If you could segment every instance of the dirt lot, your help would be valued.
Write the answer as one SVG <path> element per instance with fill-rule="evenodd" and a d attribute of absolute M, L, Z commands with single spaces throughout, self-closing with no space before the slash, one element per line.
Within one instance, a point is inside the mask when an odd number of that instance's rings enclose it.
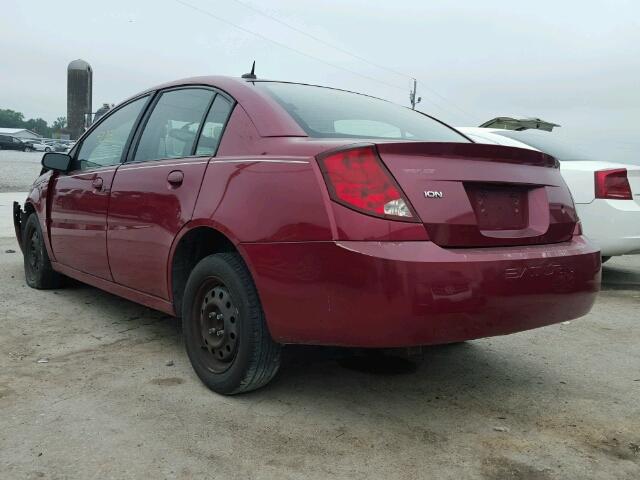
<path fill-rule="evenodd" d="M 10 205 L 13 198 L 24 198 L 24 194 L 2 193 L 26 190 L 39 170 L 40 153 L 4 152 L 0 152 L 0 365 L 0 479 L 197 478 L 317 479 L 336 478 L 533 479 L 639 479 L 640 467 L 640 256 L 611 260 L 604 269 L 604 289 L 592 313 L 583 319 L 511 336 L 428 349 L 420 366 L 395 358 L 372 359 L 352 351 L 312 348 L 288 348 L 282 372 L 268 388 L 241 397 L 225 398 L 205 390 L 191 369 L 174 319 L 87 286 L 75 284 L 58 291 L 34 291 L 25 286 L 19 250 L 11 235 Z"/>
<path fill-rule="evenodd" d="M 44 152 L 23 152 L 7 150 L 0 150 L 0 192 L 27 191 L 41 170 L 41 159 Z"/>
<path fill-rule="evenodd" d="M 571 479 L 575 478 L 640 479 L 640 257 L 612 260 L 605 271 L 605 288 L 593 312 L 583 319 L 516 335 L 428 349 L 419 368 L 402 360 L 365 358 L 351 351 L 289 347 L 283 371 L 267 389 L 227 399 L 207 391 L 194 375 L 182 347 L 174 319 L 78 283 L 60 291 L 33 291 L 24 284 L 20 253 L 13 238 L 0 238 L 0 477 L 8 479 L 37 478 L 63 479 L 118 478 L 304 478 Z"/>

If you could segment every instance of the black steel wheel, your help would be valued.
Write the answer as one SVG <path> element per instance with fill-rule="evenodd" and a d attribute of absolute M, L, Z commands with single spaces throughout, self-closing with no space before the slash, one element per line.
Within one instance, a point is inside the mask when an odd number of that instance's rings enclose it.
<path fill-rule="evenodd" d="M 182 318 L 186 349 L 194 369 L 205 385 L 216 392 L 230 395 L 254 390 L 267 384 L 277 373 L 280 363 L 280 345 L 273 341 L 269 333 L 255 286 L 250 274 L 241 257 L 235 253 L 221 253 L 208 256 L 201 260 L 192 271 L 187 282 L 183 302 Z"/>
<path fill-rule="evenodd" d="M 237 320 L 239 312 L 228 289 L 220 279 L 212 277 L 202 284 L 196 299 L 196 305 L 200 304 L 199 313 L 195 308 L 193 312 L 194 318 L 191 324 L 193 328 L 197 328 L 200 334 L 200 353 L 203 364 L 207 366 L 208 370 L 214 373 L 222 373 L 230 367 L 237 352 L 238 339 Z"/>
<path fill-rule="evenodd" d="M 53 270 L 51 264 L 44 242 L 41 229 L 37 215 L 33 212 L 27 219 L 23 227 L 22 245 L 23 247 L 24 265 L 26 282 L 30 287 L 38 289 L 49 289 L 61 286 L 62 280 L 62 276 Z"/>

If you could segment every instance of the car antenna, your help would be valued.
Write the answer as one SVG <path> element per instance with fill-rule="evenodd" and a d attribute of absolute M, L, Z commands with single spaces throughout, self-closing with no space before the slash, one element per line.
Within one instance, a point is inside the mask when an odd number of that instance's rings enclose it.
<path fill-rule="evenodd" d="M 248 79 L 257 79 L 257 77 L 254 72 L 255 72 L 255 60 L 254 59 L 252 66 L 251 71 L 250 73 L 246 73 L 241 76 L 241 78 Z"/>

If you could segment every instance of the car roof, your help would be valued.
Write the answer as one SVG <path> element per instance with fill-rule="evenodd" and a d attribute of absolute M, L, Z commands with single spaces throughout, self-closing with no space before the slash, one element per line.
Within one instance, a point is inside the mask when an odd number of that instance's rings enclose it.
<path fill-rule="evenodd" d="M 306 133 L 282 107 L 262 89 L 256 88 L 255 84 L 266 80 L 257 80 L 223 76 L 200 76 L 180 79 L 154 86 L 130 98 L 135 98 L 147 93 L 151 93 L 157 90 L 185 86 L 210 86 L 219 89 L 235 99 L 247 113 L 261 136 L 265 137 L 276 136 L 293 136 L 308 137 Z"/>

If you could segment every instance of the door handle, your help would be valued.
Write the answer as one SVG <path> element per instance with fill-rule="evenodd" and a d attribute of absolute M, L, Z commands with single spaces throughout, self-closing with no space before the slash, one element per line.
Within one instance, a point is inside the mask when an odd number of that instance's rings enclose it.
<path fill-rule="evenodd" d="M 172 186 L 179 186 L 182 184 L 184 177 L 183 172 L 178 170 L 173 170 L 175 171 L 171 171 L 168 175 L 167 180 Z"/>
<path fill-rule="evenodd" d="M 92 182 L 92 184 L 93 188 L 97 190 L 101 190 L 103 186 L 103 179 L 100 177 L 96 177 Z"/>

